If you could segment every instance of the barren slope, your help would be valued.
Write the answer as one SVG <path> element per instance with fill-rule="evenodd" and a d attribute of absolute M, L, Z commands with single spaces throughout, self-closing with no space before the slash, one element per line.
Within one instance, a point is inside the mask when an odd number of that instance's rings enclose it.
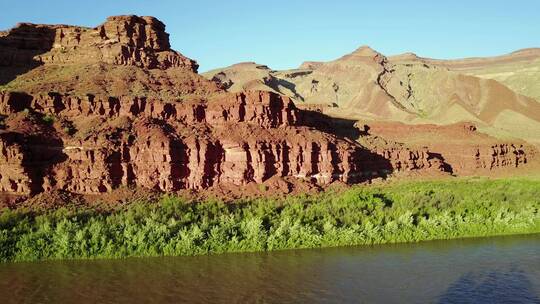
<path fill-rule="evenodd" d="M 511 135 L 540 143 L 540 129 L 537 124 L 540 120 L 540 104 L 533 99 L 517 94 L 504 85 L 496 81 L 462 74 L 437 64 L 433 64 L 410 54 L 389 59 L 368 47 L 362 47 L 354 52 L 331 62 L 319 63 L 309 62 L 303 64 L 298 70 L 276 71 L 265 68 L 263 73 L 252 73 L 256 69 L 260 69 L 260 65 L 255 64 L 229 67 L 203 74 L 210 79 L 219 79 L 220 83 L 228 83 L 225 87 L 232 91 L 240 91 L 250 84 L 257 83 L 259 88 L 286 94 L 299 104 L 318 104 L 329 106 L 324 111 L 332 116 L 354 119 L 367 119 L 421 123 L 448 124 L 467 121 L 474 122 L 493 135 L 504 137 Z M 519 125 L 508 123 L 511 117 L 520 118 Z M 519 132 L 526 127 L 530 132 Z"/>
<path fill-rule="evenodd" d="M 540 102 L 540 71 L 540 48 L 530 48 L 521 50 L 505 55 L 493 57 L 477 58 L 470 58 L 451 60 L 441 60 L 419 57 L 414 54 L 410 53 L 389 57 L 390 61 L 403 63 L 410 62 L 421 62 L 446 68 L 450 70 L 469 75 L 477 76 L 477 77 L 496 80 L 504 84 L 516 92 L 523 95 L 534 98 Z"/>

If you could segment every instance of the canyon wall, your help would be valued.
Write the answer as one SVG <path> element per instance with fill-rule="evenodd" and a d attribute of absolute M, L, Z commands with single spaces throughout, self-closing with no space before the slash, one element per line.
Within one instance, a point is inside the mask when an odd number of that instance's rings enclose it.
<path fill-rule="evenodd" d="M 204 189 L 221 184 L 244 185 L 251 183 L 262 183 L 274 177 L 289 177 L 322 185 L 334 182 L 355 183 L 401 171 L 451 173 L 466 175 L 502 168 L 513 168 L 524 165 L 533 154 L 530 147 L 513 143 L 492 142 L 489 136 L 477 133 L 472 125 L 442 127 L 389 124 L 372 125 L 368 131 L 361 131 L 316 111 L 297 108 L 289 98 L 274 93 L 253 91 L 242 93 L 221 93 L 209 99 L 196 99 L 169 101 L 140 97 L 104 97 L 89 95 L 81 97 L 55 93 L 32 95 L 21 93 L 0 93 L 0 115 L 4 116 L 4 129 L 0 131 L 0 186 L 1 191 L 14 194 L 31 194 L 58 189 L 83 194 L 109 192 L 122 186 L 134 186 L 163 191 L 175 191 L 183 189 Z M 421 132 L 451 133 L 457 138 L 476 138 L 478 144 L 433 141 L 429 147 L 400 144 L 396 141 Z M 364 142 L 353 140 L 355 136 L 368 139 Z"/>
<path fill-rule="evenodd" d="M 233 94 L 222 94 L 208 100 L 167 102 L 160 100 L 124 96 L 119 98 L 90 96 L 80 97 L 52 93 L 34 96 L 18 93 L 0 93 L 0 114 L 6 115 L 5 130 L 0 130 L 1 163 L 2 173 L 0 185 L 2 191 L 17 194 L 31 194 L 58 189 L 85 194 L 107 192 L 122 186 L 135 186 L 164 191 L 174 191 L 182 189 L 203 189 L 220 184 L 244 185 L 252 182 L 262 183 L 273 177 L 291 177 L 320 184 L 326 184 L 336 181 L 352 183 L 379 176 L 381 172 L 405 169 L 420 169 L 431 165 L 426 154 L 409 153 L 407 157 L 389 153 L 388 159 L 397 158 L 394 163 L 380 157 L 353 141 L 307 125 L 308 114 L 296 108 L 289 98 L 267 92 L 248 92 Z M 82 117 L 92 122 L 85 125 L 76 122 Z"/>
<path fill-rule="evenodd" d="M 349 184 L 367 181 L 397 172 L 413 172 L 419 174 L 474 174 L 479 171 L 522 166 L 535 155 L 526 145 L 514 142 L 500 142 L 476 133 L 458 134 L 479 143 L 431 141 L 427 144 L 415 144 L 411 135 L 434 130 L 449 138 L 457 134 L 430 126 L 413 129 L 397 125 L 373 125 L 370 130 L 358 128 L 356 121 L 327 116 L 320 108 L 312 105 L 299 109 L 290 98 L 273 92 L 256 91 L 226 92 L 215 83 L 197 74 L 197 63 L 171 49 L 164 24 L 152 17 L 117 16 L 94 28 L 60 25 L 19 24 L 7 32 L 0 32 L 0 193 L 31 195 L 58 190 L 81 194 L 99 194 L 125 187 L 138 187 L 167 192 L 188 189 L 202 190 L 214 187 L 229 186 L 236 188 L 253 184 L 284 182 L 288 190 L 302 184 L 323 186 L 336 182 Z M 361 71 L 365 64 L 373 65 L 371 56 L 382 57 L 364 48 L 338 62 L 343 77 L 348 79 L 347 70 Z M 356 80 L 374 84 L 371 75 Z M 335 83 L 328 88 L 332 96 L 339 87 Z M 290 89 L 286 83 L 279 83 L 281 90 Z M 306 84 L 311 88 L 317 86 L 317 81 Z"/>

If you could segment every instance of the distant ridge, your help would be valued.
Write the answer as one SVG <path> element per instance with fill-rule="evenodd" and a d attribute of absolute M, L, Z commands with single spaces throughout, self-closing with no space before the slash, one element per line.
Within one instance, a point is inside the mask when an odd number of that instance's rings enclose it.
<path fill-rule="evenodd" d="M 540 142 L 540 135 L 535 135 L 536 130 L 540 134 L 540 102 L 534 99 L 538 95 L 533 91 L 538 85 L 534 82 L 535 68 L 529 65 L 540 57 L 540 49 L 534 48 L 519 50 L 509 54 L 490 58 L 470 58 L 454 60 L 440 60 L 421 57 L 414 53 L 408 53 L 387 57 L 368 46 L 363 45 L 350 53 L 328 62 L 305 61 L 299 69 L 282 71 L 262 70 L 260 64 L 239 64 L 205 73 L 205 77 L 226 85 L 226 89 L 233 92 L 254 89 L 271 91 L 286 95 L 299 103 L 328 106 L 327 112 L 337 116 L 358 119 L 401 121 L 409 123 L 433 123 L 442 125 L 467 121 L 480 123 L 500 133 L 519 135 Z M 480 73 L 479 69 L 499 67 L 511 69 L 518 65 L 524 65 L 523 69 L 518 69 L 493 73 L 489 71 Z M 513 77 L 519 75 L 521 87 L 506 81 L 506 77 Z M 525 126 L 532 131 L 520 132 Z M 521 123 L 509 123 L 515 119 Z"/>
<path fill-rule="evenodd" d="M 473 57 L 458 59 L 437 59 L 421 57 L 414 53 L 406 53 L 387 57 L 389 60 L 395 62 L 420 61 L 440 66 L 443 66 L 453 70 L 462 69 L 478 68 L 490 65 L 504 64 L 520 62 L 532 61 L 540 58 L 540 48 L 528 48 L 522 49 L 507 54 L 490 57 Z"/>

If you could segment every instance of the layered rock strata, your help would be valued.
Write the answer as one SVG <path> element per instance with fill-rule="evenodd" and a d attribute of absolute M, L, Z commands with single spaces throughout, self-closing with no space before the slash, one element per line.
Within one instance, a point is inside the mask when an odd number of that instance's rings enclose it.
<path fill-rule="evenodd" d="M 426 125 L 408 125 L 397 123 L 372 123 L 369 127 L 369 133 L 391 140 L 405 142 L 412 147 L 428 143 L 430 151 L 438 156 L 449 166 L 446 170 L 458 175 L 488 174 L 496 170 L 521 168 L 533 160 L 537 153 L 537 148 L 521 140 L 508 140 L 498 139 L 479 132 L 474 124 L 468 123 L 460 123 L 446 126 Z"/>
<path fill-rule="evenodd" d="M 229 185 L 244 186 L 253 183 L 285 183 L 294 182 L 326 185 L 334 182 L 357 183 L 398 171 L 431 172 L 452 172 L 461 161 L 458 154 L 433 152 L 432 146 L 400 144 L 400 140 L 387 141 L 367 131 L 356 128 L 354 121 L 329 117 L 317 108 L 298 109 L 290 98 L 277 93 L 292 89 L 289 83 L 279 83 L 279 90 L 267 92 L 254 90 L 231 93 L 197 74 L 197 63 L 171 49 L 164 24 L 152 17 L 117 16 L 94 28 L 59 25 L 20 24 L 8 31 L 0 33 L 0 185 L 0 192 L 18 195 L 30 195 L 58 190 L 81 194 L 100 194 L 124 187 L 138 187 L 166 192 L 187 189 L 204 189 Z M 492 168 L 524 164 L 531 156 L 527 149 L 493 142 L 491 151 L 484 151 L 482 147 L 470 152 L 471 158 L 463 161 L 464 167 Z M 371 63 L 371 57 L 383 58 L 369 50 L 363 49 L 350 58 L 344 59 L 348 67 L 358 67 L 357 61 Z M 334 83 L 329 90 L 333 92 L 344 88 Z M 308 84 L 316 91 L 320 89 L 315 81 Z M 258 73 L 266 73 L 267 67 L 257 67 Z M 276 82 L 279 78 L 267 78 L 266 82 Z"/>
<path fill-rule="evenodd" d="M 0 66 L 18 66 L 32 64 L 63 64 L 104 63 L 118 65 L 131 65 L 150 69 L 157 68 L 184 67 L 196 72 L 198 66 L 194 61 L 170 49 L 168 35 L 165 31 L 165 25 L 154 17 L 120 16 L 108 17 L 106 22 L 95 28 L 86 28 L 77 26 L 61 25 L 39 25 L 28 23 L 21 23 L 7 32 L 0 36 Z"/>
<path fill-rule="evenodd" d="M 221 184 L 245 185 L 252 182 L 261 183 L 273 177 L 292 177 L 322 184 L 338 181 L 352 183 L 378 176 L 382 170 L 417 169 L 429 165 L 426 157 L 410 154 L 412 158 L 419 161 L 422 165 L 393 166 L 387 159 L 380 157 L 352 141 L 306 125 L 306 113 L 296 108 L 289 98 L 265 91 L 219 95 L 209 100 L 167 102 L 145 98 L 127 97 L 116 98 L 91 96 L 79 97 L 57 94 L 49 94 L 33 96 L 19 93 L 5 93 L 0 95 L 0 113 L 7 116 L 5 130 L 0 131 L 0 138 L 2 175 L 0 181 L 2 191 L 17 194 L 30 194 L 57 189 L 86 194 L 106 192 L 122 186 L 135 186 L 164 191 L 174 191 L 182 189 L 202 189 Z M 90 123 L 76 122 L 83 117 Z"/>

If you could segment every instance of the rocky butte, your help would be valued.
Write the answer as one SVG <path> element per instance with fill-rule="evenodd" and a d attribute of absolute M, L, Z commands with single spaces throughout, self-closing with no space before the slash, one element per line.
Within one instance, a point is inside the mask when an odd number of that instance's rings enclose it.
<path fill-rule="evenodd" d="M 415 105 L 402 106 L 386 85 L 398 83 L 385 73 L 394 73 L 385 57 L 365 47 L 333 64 L 308 63 L 289 77 L 311 77 L 297 94 L 287 94 L 267 84 L 282 84 L 282 79 L 263 67 L 246 64 L 235 67 L 241 69 L 258 69 L 251 83 L 256 85 L 233 90 L 234 80 L 225 72 L 207 79 L 198 74 L 196 62 L 171 49 L 164 24 L 154 17 L 114 16 L 95 28 L 60 25 L 41 25 L 22 23 L 0 35 L 0 191 L 10 196 L 25 197 L 57 191 L 87 195 L 107 193 L 126 187 L 170 192 L 191 189 L 201 191 L 214 188 L 249 189 L 250 185 L 265 184 L 265 189 L 287 193 L 303 187 L 321 187 L 334 183 L 357 183 L 396 173 L 427 175 L 489 173 L 495 170 L 518 170 L 534 160 L 536 149 L 522 140 L 500 140 L 479 132 L 474 124 L 461 123 L 444 126 L 369 122 L 327 115 L 323 97 L 338 94 L 347 86 L 339 83 L 351 72 L 368 87 L 373 98 L 368 106 L 357 106 L 356 110 L 377 113 L 404 113 L 403 117 L 414 114 Z M 425 141 L 416 141 L 412 134 L 432 134 L 447 136 L 431 145 Z M 319 73 L 338 73 L 337 81 L 327 83 L 314 78 Z M 337 102 L 351 106 L 362 105 L 364 95 L 355 95 L 349 100 Z M 318 102 L 304 103 L 309 96 Z M 444 140 L 457 137 L 459 143 Z"/>

